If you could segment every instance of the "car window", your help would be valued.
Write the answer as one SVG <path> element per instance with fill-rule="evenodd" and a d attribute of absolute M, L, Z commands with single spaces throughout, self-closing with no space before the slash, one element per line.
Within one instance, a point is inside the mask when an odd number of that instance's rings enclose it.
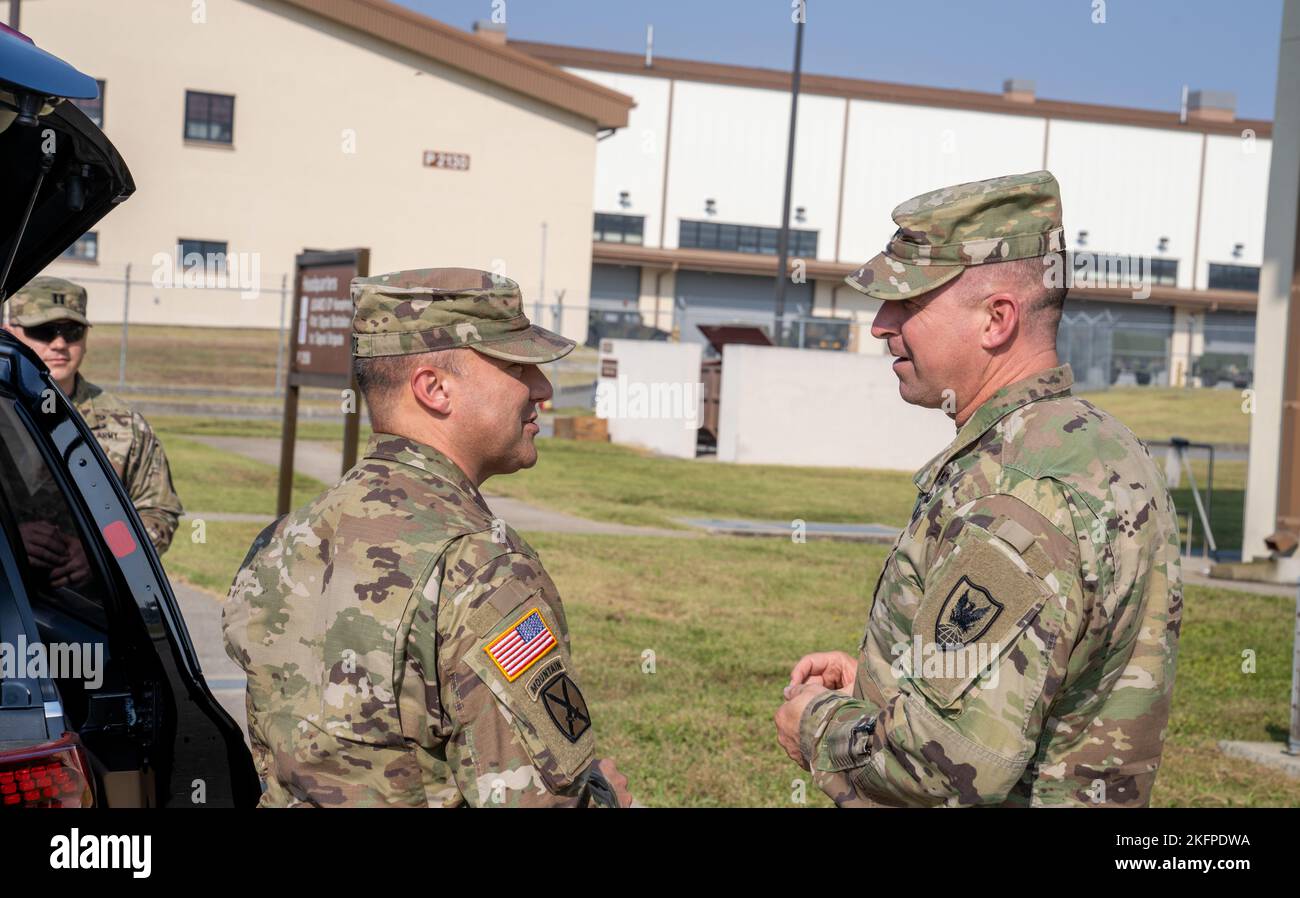
<path fill-rule="evenodd" d="M 104 604 L 109 591 L 77 525 L 70 504 L 11 399 L 0 399 L 0 490 L 6 534 L 16 555 L 27 560 L 21 565 L 24 584 L 35 612 L 39 605 L 103 632 L 108 629 Z"/>

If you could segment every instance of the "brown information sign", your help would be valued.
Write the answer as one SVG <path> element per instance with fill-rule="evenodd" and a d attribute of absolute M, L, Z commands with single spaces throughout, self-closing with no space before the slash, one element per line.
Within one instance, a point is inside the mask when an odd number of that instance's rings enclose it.
<path fill-rule="evenodd" d="M 343 387 L 350 380 L 352 305 L 350 290 L 351 279 L 357 276 L 356 264 L 299 268 L 295 303 L 297 307 L 295 346 L 291 371 L 338 377 Z"/>
<path fill-rule="evenodd" d="M 297 256 L 289 359 L 283 421 L 277 514 L 282 515 L 290 511 L 300 388 L 304 386 L 336 390 L 344 422 L 342 472 L 355 465 L 361 413 L 361 397 L 352 376 L 351 362 L 352 306 L 350 287 L 352 278 L 369 274 L 369 249 L 351 249 L 340 251 L 307 251 Z"/>

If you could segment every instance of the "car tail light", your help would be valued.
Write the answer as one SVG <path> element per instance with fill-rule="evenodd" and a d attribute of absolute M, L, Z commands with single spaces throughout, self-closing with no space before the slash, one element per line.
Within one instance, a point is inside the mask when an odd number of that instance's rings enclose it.
<path fill-rule="evenodd" d="M 93 794 L 87 773 L 88 765 L 84 751 L 75 733 L 65 733 L 63 737 L 53 742 L 12 751 L 0 751 L 0 809 L 17 808 L 67 808 L 88 807 L 93 804 Z"/>

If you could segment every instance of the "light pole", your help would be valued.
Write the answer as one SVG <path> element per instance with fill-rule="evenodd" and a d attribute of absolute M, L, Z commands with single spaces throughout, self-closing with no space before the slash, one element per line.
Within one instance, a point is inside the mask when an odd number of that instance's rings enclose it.
<path fill-rule="evenodd" d="M 778 346 L 783 343 L 785 304 L 785 291 L 788 274 L 789 239 L 789 225 L 797 118 L 797 110 L 800 87 L 803 34 L 806 15 L 806 0 L 800 0 L 795 12 L 796 40 L 791 92 L 791 110 L 788 140 L 782 216 L 778 240 L 778 251 L 779 259 L 775 295 L 775 326 L 774 341 Z"/>

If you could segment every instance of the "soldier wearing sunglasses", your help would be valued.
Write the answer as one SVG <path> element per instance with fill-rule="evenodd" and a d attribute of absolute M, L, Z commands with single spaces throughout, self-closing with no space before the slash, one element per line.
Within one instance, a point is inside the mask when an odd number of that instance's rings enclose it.
<path fill-rule="evenodd" d="M 159 555 L 169 547 L 183 509 L 172 483 L 170 471 L 161 443 L 145 419 L 120 399 L 89 382 L 78 373 L 86 352 L 86 338 L 90 323 L 86 317 L 87 293 L 83 287 L 67 280 L 44 276 L 35 278 L 10 299 L 10 322 L 5 328 L 33 350 L 49 368 L 52 377 L 82 415 L 122 481 Z"/>

